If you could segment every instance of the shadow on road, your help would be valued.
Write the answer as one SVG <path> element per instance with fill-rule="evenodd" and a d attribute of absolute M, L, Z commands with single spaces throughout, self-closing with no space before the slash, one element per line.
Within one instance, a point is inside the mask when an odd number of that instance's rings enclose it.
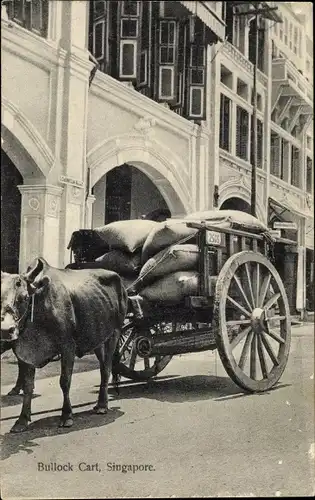
<path fill-rule="evenodd" d="M 0 398 L 0 404 L 1 408 L 9 407 L 12 406 L 21 405 L 23 401 L 23 395 L 22 393 L 19 395 L 1 395 Z M 32 399 L 35 399 L 41 396 L 40 394 L 33 394 Z"/>
<path fill-rule="evenodd" d="M 119 390 L 120 392 L 118 397 L 112 388 L 108 391 L 115 396 L 113 398 L 118 400 L 140 398 L 152 399 L 163 402 L 178 403 L 192 402 L 210 399 L 218 402 L 220 401 L 250 396 L 257 396 L 260 394 L 255 394 L 243 392 L 229 377 L 209 376 L 202 376 L 196 375 L 192 376 L 180 377 L 162 380 L 158 378 L 145 383 L 141 383 L 121 386 Z M 279 384 L 268 392 L 260 393 L 267 396 L 271 392 L 290 385 L 291 384 Z M 97 390 L 93 390 L 92 393 L 97 393 Z"/>
<path fill-rule="evenodd" d="M 0 437 L 1 459 L 4 460 L 17 453 L 24 452 L 28 454 L 32 454 L 35 448 L 40 445 L 34 441 L 36 439 L 63 434 L 67 434 L 76 431 L 99 427 L 103 427 L 112 423 L 125 414 L 117 407 L 111 407 L 106 415 L 95 414 L 92 410 L 86 410 L 82 412 L 74 414 L 74 422 L 72 427 L 68 428 L 58 427 L 60 415 L 46 417 L 30 424 L 28 430 L 23 433 L 17 434 L 6 433 Z M 73 405 L 73 409 L 84 405 Z"/>

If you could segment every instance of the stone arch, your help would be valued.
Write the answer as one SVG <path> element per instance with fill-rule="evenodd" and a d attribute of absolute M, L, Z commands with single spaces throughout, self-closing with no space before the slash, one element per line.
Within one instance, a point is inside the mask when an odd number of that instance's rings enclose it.
<path fill-rule="evenodd" d="M 93 186 L 107 173 L 114 168 L 125 163 L 132 165 L 147 175 L 150 180 L 156 185 L 169 207 L 173 215 L 179 215 L 187 213 L 191 210 L 191 199 L 190 194 L 181 174 L 182 166 L 179 161 L 172 152 L 159 143 L 145 136 L 129 136 L 125 135 L 106 140 L 98 145 L 89 152 L 87 156 L 87 162 L 91 172 L 91 185 Z"/>
<path fill-rule="evenodd" d="M 223 204 L 224 202 L 231 198 L 239 198 L 244 201 L 250 205 L 251 201 L 251 192 L 250 188 L 244 180 L 236 179 L 232 178 L 224 183 L 219 188 L 219 209 Z M 259 195 L 257 193 L 256 204 L 256 208 L 257 218 L 263 222 L 266 222 L 266 216 L 262 201 Z"/>
<path fill-rule="evenodd" d="M 13 162 L 20 172 L 24 179 L 39 179 L 42 181 L 47 178 L 54 163 L 54 157 L 46 142 L 41 135 L 21 111 L 12 103 L 4 97 L 2 97 L 2 117 L 1 140 L 1 147 Z"/>

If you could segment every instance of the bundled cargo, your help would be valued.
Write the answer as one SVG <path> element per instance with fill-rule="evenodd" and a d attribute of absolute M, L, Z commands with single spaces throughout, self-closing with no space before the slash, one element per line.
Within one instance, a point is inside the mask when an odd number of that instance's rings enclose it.
<path fill-rule="evenodd" d="M 116 221 L 101 227 L 95 228 L 94 231 L 111 250 L 116 249 L 126 252 L 132 253 L 141 248 L 146 240 L 150 232 L 155 228 L 159 226 L 159 223 L 149 220 L 135 219 L 137 220 L 132 220 Z"/>
<path fill-rule="evenodd" d="M 158 224 L 149 234 L 146 239 L 143 246 L 141 259 L 143 264 L 147 262 L 148 259 L 162 250 L 186 239 L 186 242 L 192 242 L 197 232 L 197 229 L 188 228 L 185 222 L 174 220 L 170 220 Z"/>
<path fill-rule="evenodd" d="M 197 212 L 187 215 L 184 219 L 188 221 L 200 221 L 205 220 L 210 222 L 214 225 L 218 225 L 220 227 L 237 229 L 247 231 L 247 232 L 264 233 L 269 231 L 266 225 L 255 217 L 251 215 L 241 211 L 235 210 L 212 210 L 208 211 L 203 211 Z"/>
<path fill-rule="evenodd" d="M 72 250 L 74 252 L 76 260 L 84 262 L 90 262 L 95 260 L 95 259 L 109 250 L 108 246 L 101 236 L 91 229 L 81 229 L 73 232 L 69 243 L 67 248 Z"/>
<path fill-rule="evenodd" d="M 139 292 L 139 294 L 145 301 L 158 303 L 161 302 L 167 304 L 175 304 L 181 301 L 187 296 L 198 294 L 199 284 L 199 273 L 195 271 L 181 271 L 169 274 L 155 281 Z"/>
<path fill-rule="evenodd" d="M 184 244 L 180 245 L 174 245 L 157 253 L 155 256 L 150 258 L 142 267 L 139 274 L 139 278 L 142 284 L 148 284 L 156 279 L 178 271 L 183 271 L 198 270 L 199 254 L 199 249 L 197 245 L 191 244 Z"/>
<path fill-rule="evenodd" d="M 96 263 L 99 263 L 102 268 L 114 271 L 122 275 L 134 275 L 138 273 L 141 266 L 141 250 L 133 253 L 129 253 L 119 250 L 112 250 L 101 256 L 96 259 Z"/>

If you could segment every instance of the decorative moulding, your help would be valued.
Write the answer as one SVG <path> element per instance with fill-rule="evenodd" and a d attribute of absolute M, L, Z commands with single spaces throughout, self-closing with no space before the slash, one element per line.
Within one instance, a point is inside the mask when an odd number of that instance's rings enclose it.
<path fill-rule="evenodd" d="M 157 122 L 156 118 L 148 116 L 139 119 L 139 121 L 134 125 L 134 129 L 138 132 L 142 133 L 143 134 L 153 136 L 154 134 L 154 127 L 156 126 Z"/>
<path fill-rule="evenodd" d="M 40 207 L 40 203 L 38 199 L 38 198 L 33 197 L 29 199 L 28 202 L 29 207 L 34 211 L 38 211 L 39 205 Z"/>
<path fill-rule="evenodd" d="M 144 117 L 148 114 L 156 118 L 163 124 L 163 128 L 168 130 L 174 134 L 186 138 L 191 135 L 194 128 L 194 124 L 177 114 L 161 105 L 161 104 L 149 99 L 145 96 L 131 88 L 125 86 L 120 82 L 106 74 L 98 71 L 93 81 L 93 86 L 91 89 L 92 96 L 93 95 L 111 102 L 125 110 L 135 114 L 137 117 L 141 113 Z"/>

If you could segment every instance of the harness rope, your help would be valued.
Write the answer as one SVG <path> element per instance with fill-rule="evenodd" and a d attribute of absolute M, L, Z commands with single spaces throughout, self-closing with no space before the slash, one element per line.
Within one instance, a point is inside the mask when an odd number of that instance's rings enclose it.
<path fill-rule="evenodd" d="M 31 302 L 31 322 L 35 321 L 34 320 L 34 312 L 35 294 L 32 294 L 31 298 L 29 295 L 28 300 L 28 302 L 25 310 L 21 317 L 19 319 L 18 317 L 16 304 L 17 300 L 17 295 L 18 291 L 16 291 L 14 298 L 11 304 L 8 304 L 6 308 L 5 308 L 7 312 L 11 312 L 18 326 L 19 326 L 21 322 L 27 315 L 29 311 L 29 307 Z"/>

